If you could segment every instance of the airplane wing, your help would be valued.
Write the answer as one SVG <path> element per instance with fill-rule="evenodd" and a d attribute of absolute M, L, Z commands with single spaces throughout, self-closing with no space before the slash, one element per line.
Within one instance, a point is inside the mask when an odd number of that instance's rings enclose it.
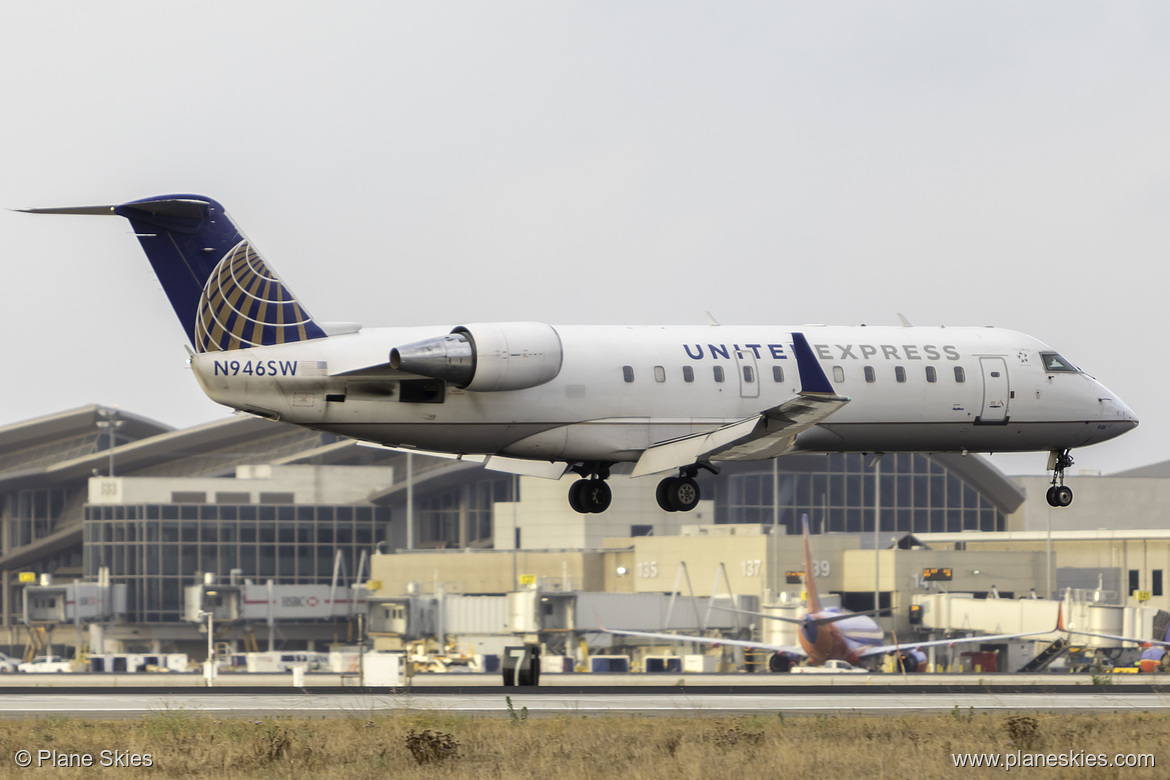
<path fill-rule="evenodd" d="M 762 649 L 777 652 L 781 652 L 806 657 L 805 651 L 800 646 L 785 646 L 753 641 L 667 633 L 647 632 L 618 629 L 609 629 L 599 626 L 601 632 L 616 635 L 629 636 L 673 642 L 693 642 L 715 646 L 726 646 L 741 647 L 749 649 Z"/>
<path fill-rule="evenodd" d="M 1170 627 L 1167 628 L 1166 634 L 1163 640 L 1148 639 L 1082 631 L 1067 628 L 1064 624 L 1063 617 L 1063 603 L 1058 614 L 1058 623 L 1057 630 L 1071 635 L 1092 637 L 1152 646 L 1170 647 Z"/>
<path fill-rule="evenodd" d="M 925 641 L 921 642 L 907 642 L 871 647 L 859 652 L 859 656 L 863 658 L 906 650 L 913 650 L 937 646 L 952 646 L 961 644 L 995 642 L 1044 635 L 1053 633 L 1052 629 L 1047 630 L 1013 634 L 985 635 Z"/>
<path fill-rule="evenodd" d="M 1092 637 L 1143 645 L 1159 646 L 1163 647 L 1170 648 L 1170 642 L 1166 641 L 1144 638 L 1128 637 L 1117 635 L 1095 633 L 1069 629 L 1066 628 L 1062 630 L 1068 634 L 1079 636 Z"/>
<path fill-rule="evenodd" d="M 802 389 L 797 397 L 754 416 L 730 423 L 715 429 L 670 440 L 647 448 L 636 463 L 631 476 L 636 477 L 682 468 L 706 459 L 729 460 L 756 460 L 776 457 L 793 450 L 797 434 L 819 423 L 848 403 L 850 399 L 836 394 L 802 333 L 793 332 L 793 351 L 797 361 Z"/>
<path fill-rule="evenodd" d="M 465 462 L 478 464 L 488 470 L 552 480 L 560 479 L 568 471 L 570 464 L 563 461 L 546 461 L 522 459 L 494 455 L 474 454 L 456 454 L 379 444 L 374 442 L 359 441 L 358 445 L 370 448 L 451 460 L 460 460 Z"/>
<path fill-rule="evenodd" d="M 959 638 L 932 640 L 921 642 L 906 642 L 868 648 L 860 653 L 861 658 L 906 650 L 912 650 L 926 648 L 934 646 L 949 646 L 982 642 L 992 642 L 1040 636 L 1067 631 L 1063 626 L 1062 607 L 1058 607 L 1056 626 L 1051 629 L 1037 631 L 1008 634 L 974 636 Z"/>
<path fill-rule="evenodd" d="M 811 622 L 816 625 L 822 625 L 860 616 L 868 616 L 889 613 L 893 610 L 889 607 L 859 612 L 845 612 L 814 618 Z M 791 623 L 796 624 L 804 624 L 808 622 L 804 616 L 795 618 L 756 611 L 719 606 L 712 606 L 717 610 Z"/>

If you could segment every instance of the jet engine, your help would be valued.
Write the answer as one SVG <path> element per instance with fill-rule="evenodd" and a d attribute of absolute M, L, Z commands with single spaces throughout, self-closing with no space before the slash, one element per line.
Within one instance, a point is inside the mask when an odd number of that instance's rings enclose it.
<path fill-rule="evenodd" d="M 511 323 L 486 323 L 458 326 L 445 336 L 425 340 L 392 349 L 390 353 L 390 368 L 425 377 L 445 380 L 462 389 L 485 392 L 528 389 L 547 383 L 557 376 L 561 368 L 563 352 L 559 336 L 554 328 L 544 323 L 515 322 Z"/>

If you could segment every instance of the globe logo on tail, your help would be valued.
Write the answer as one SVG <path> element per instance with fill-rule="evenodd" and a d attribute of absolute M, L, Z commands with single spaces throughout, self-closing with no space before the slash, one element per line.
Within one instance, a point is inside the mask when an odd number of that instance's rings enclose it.
<path fill-rule="evenodd" d="M 226 351 L 302 341 L 324 335 L 311 317 L 257 252 L 245 241 L 241 241 L 221 259 L 206 281 L 199 303 L 195 330 L 197 350 L 201 352 Z"/>

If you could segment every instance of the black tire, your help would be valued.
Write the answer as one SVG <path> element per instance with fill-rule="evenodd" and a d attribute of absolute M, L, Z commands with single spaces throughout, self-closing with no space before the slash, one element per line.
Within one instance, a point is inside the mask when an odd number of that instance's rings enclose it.
<path fill-rule="evenodd" d="M 776 652 L 769 658 L 768 665 L 769 671 L 773 673 L 788 673 L 793 665 L 793 659 L 786 654 L 780 652 Z"/>
<path fill-rule="evenodd" d="M 1060 507 L 1068 507 L 1073 501 L 1073 493 L 1072 489 L 1066 486 L 1061 486 L 1056 488 L 1054 492 L 1055 506 Z"/>
<path fill-rule="evenodd" d="M 1053 507 L 1059 506 L 1056 497 L 1057 487 L 1054 485 L 1049 487 L 1046 493 L 1046 499 L 1048 504 Z"/>
<path fill-rule="evenodd" d="M 586 514 L 590 512 L 585 503 L 584 494 L 584 490 L 587 480 L 578 480 L 571 485 L 568 494 L 568 501 L 571 508 L 576 512 L 582 514 Z"/>
<path fill-rule="evenodd" d="M 599 479 L 582 480 L 579 484 L 584 484 L 580 492 L 582 503 L 588 513 L 602 513 L 608 509 L 612 500 L 612 492 L 606 481 Z"/>
<path fill-rule="evenodd" d="M 685 512 L 693 510 L 699 502 L 701 495 L 698 484 L 694 479 L 686 477 L 672 479 L 667 492 L 669 502 L 675 511 Z"/>
<path fill-rule="evenodd" d="M 656 500 L 658 504 L 664 511 L 671 512 L 677 511 L 671 504 L 669 496 L 670 485 L 676 478 L 670 477 L 660 481 L 656 490 Z"/>

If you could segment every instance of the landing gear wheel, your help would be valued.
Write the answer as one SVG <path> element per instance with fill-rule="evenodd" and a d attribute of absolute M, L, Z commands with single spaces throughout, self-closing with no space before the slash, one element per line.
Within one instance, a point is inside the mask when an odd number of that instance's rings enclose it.
<path fill-rule="evenodd" d="M 571 508 L 580 514 L 601 513 L 608 509 L 612 500 L 612 492 L 606 481 L 599 479 L 581 479 L 571 485 L 568 498 Z"/>
<path fill-rule="evenodd" d="M 582 514 L 586 514 L 590 511 L 586 508 L 582 494 L 583 490 L 588 480 L 578 480 L 571 485 L 568 494 L 568 501 L 571 508 L 576 512 Z"/>
<path fill-rule="evenodd" d="M 1070 506 L 1073 500 L 1073 491 L 1068 487 L 1064 485 L 1065 470 L 1074 464 L 1069 450 L 1062 451 L 1054 451 L 1050 454 L 1049 467 L 1053 472 L 1052 484 L 1046 493 L 1046 499 L 1050 506 L 1060 508 Z"/>
<path fill-rule="evenodd" d="M 700 492 L 698 484 L 693 478 L 684 476 L 665 479 L 659 484 L 656 495 L 659 505 L 667 511 L 691 511 L 696 507 L 700 499 Z"/>
<path fill-rule="evenodd" d="M 659 482 L 656 491 L 656 500 L 659 506 L 665 511 L 671 512 L 675 511 L 671 505 L 667 492 L 670 484 L 674 478 L 666 478 Z"/>

